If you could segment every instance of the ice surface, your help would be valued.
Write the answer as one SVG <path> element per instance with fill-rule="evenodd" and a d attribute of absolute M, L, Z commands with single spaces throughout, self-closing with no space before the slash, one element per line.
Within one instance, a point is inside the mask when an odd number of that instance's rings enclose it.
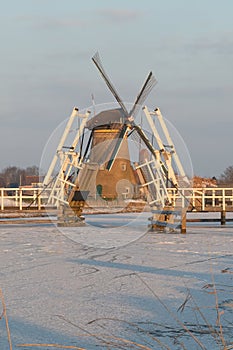
<path fill-rule="evenodd" d="M 233 250 L 233 227 L 210 228 L 206 227 L 189 227 L 186 235 L 178 234 L 146 233 L 144 221 L 117 227 L 113 220 L 110 226 L 115 228 L 113 233 L 109 232 L 109 243 L 103 244 L 108 237 L 108 223 L 99 218 L 98 225 L 73 229 L 74 238 L 64 234 L 55 226 L 13 225 L 0 227 L 0 286 L 4 294 L 14 350 L 21 343 L 52 343 L 82 347 L 86 349 L 141 349 L 129 342 L 138 343 L 146 349 L 163 349 L 164 343 L 171 349 L 182 349 L 181 342 L 189 350 L 201 348 L 191 336 L 196 336 L 206 349 L 219 349 L 218 338 L 211 335 L 210 329 L 218 331 L 216 324 L 217 314 L 215 305 L 217 295 L 224 335 L 228 343 L 232 342 L 233 326 L 233 266 L 232 262 Z M 0 350 L 9 349 L 3 317 L 0 321 Z M 129 220 L 123 214 L 120 218 L 123 222 Z M 95 237 L 98 244 L 90 246 L 89 243 L 95 242 Z M 82 238 L 81 242 L 76 239 L 78 234 Z M 184 327 L 188 328 L 191 334 L 185 331 Z M 117 248 L 113 248 L 115 239 Z M 101 231 L 104 238 L 101 242 Z M 123 232 L 126 237 L 124 242 Z"/>

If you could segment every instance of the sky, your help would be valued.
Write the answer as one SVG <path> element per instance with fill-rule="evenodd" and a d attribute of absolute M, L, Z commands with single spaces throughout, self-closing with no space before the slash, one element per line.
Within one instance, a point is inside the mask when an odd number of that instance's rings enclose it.
<path fill-rule="evenodd" d="M 0 20 L 0 40 L 1 44 L 0 71 L 0 148 L 1 152 L 0 169 L 13 165 L 21 167 L 39 165 L 45 144 L 53 131 L 63 120 L 69 116 L 74 106 L 84 109 L 91 105 L 91 95 L 94 95 L 96 104 L 115 101 L 104 83 L 91 60 L 96 51 L 100 53 L 105 69 L 125 102 L 133 102 L 148 72 L 152 70 L 158 82 L 145 103 L 150 108 L 159 107 L 165 117 L 174 125 L 181 135 L 190 153 L 195 174 L 201 176 L 218 176 L 229 166 L 233 165 L 233 139 L 232 135 L 233 125 L 233 0 L 197 0 L 193 1 L 181 0 L 143 0 L 83 0 L 11 0 L 1 3 Z"/>

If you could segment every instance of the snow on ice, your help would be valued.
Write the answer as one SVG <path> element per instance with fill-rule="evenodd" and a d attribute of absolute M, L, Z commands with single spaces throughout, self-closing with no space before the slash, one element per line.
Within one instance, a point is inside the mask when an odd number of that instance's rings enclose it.
<path fill-rule="evenodd" d="M 64 231 L 59 229 L 54 225 L 0 225 L 0 286 L 4 295 L 12 341 L 14 350 L 19 344 L 61 344 L 65 346 L 75 346 L 89 350 L 96 349 L 201 349 L 201 343 L 204 349 L 221 349 L 221 343 L 217 319 L 219 315 L 226 343 L 230 344 L 233 340 L 233 266 L 232 262 L 233 248 L 233 227 L 229 226 L 213 228 L 196 226 L 188 228 L 186 235 L 174 233 L 146 233 L 147 221 L 141 218 L 128 223 L 126 217 L 122 214 L 120 227 L 114 224 L 114 219 L 90 218 L 87 226 Z M 4 318 L 0 319 L 0 349 L 9 349 Z"/>

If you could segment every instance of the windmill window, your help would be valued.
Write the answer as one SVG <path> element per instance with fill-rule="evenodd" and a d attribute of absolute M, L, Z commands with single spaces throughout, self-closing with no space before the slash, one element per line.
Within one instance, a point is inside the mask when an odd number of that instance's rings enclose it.
<path fill-rule="evenodd" d="M 130 193 L 130 188 L 129 187 L 125 187 L 125 193 L 128 194 Z"/>
<path fill-rule="evenodd" d="M 98 184 L 96 187 L 96 191 L 99 196 L 102 196 L 102 190 L 103 188 L 101 184 Z"/>
<path fill-rule="evenodd" d="M 126 171 L 127 168 L 125 163 L 122 163 L 121 166 L 122 171 Z"/>

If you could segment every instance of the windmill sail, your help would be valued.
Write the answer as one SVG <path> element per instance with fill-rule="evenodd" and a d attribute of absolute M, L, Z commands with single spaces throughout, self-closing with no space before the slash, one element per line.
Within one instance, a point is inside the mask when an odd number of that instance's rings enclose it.
<path fill-rule="evenodd" d="M 130 112 L 129 115 L 133 117 L 137 114 L 141 106 L 144 102 L 151 91 L 157 82 L 152 72 L 150 72 L 138 95 Z"/>
<path fill-rule="evenodd" d="M 92 58 L 92 59 L 102 76 L 106 83 L 108 87 L 123 110 L 126 117 L 128 116 L 128 112 L 123 102 L 110 80 L 105 71 L 101 62 L 100 57 L 98 52 L 96 52 L 96 53 Z"/>
<path fill-rule="evenodd" d="M 92 59 L 101 74 L 107 85 L 110 90 L 121 107 L 124 115 L 125 116 L 125 120 L 122 126 L 119 136 L 119 140 L 116 144 L 112 153 L 109 161 L 106 168 L 110 171 L 113 165 L 118 153 L 122 143 L 127 133 L 130 126 L 134 127 L 133 117 L 137 114 L 139 109 L 146 99 L 148 95 L 153 88 L 156 83 L 156 80 L 151 71 L 137 96 L 137 97 L 133 106 L 129 114 L 122 100 L 111 82 L 104 69 L 98 52 L 92 57 Z"/>

